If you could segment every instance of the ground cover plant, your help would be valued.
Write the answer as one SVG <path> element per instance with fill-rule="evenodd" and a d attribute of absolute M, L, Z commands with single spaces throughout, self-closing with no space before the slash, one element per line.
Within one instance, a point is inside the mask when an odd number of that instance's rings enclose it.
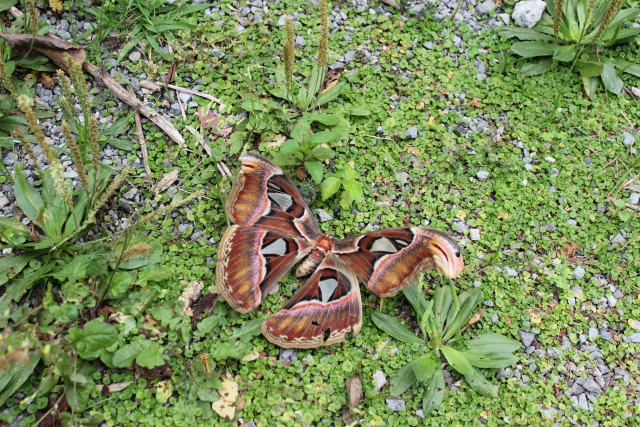
<path fill-rule="evenodd" d="M 89 81 L 89 95 L 97 106 L 89 113 L 103 129 L 124 116 L 117 138 L 129 145 L 99 141 L 99 167 L 129 173 L 96 215 L 95 249 L 82 253 L 85 241 L 68 241 L 70 248 L 44 263 L 42 254 L 0 279 L 2 337 L 0 352 L 0 423 L 19 426 L 40 425 L 177 425 L 419 425 L 632 425 L 640 414 L 638 354 L 640 339 L 640 282 L 638 105 L 632 96 L 640 85 L 635 74 L 617 74 L 628 91 L 601 91 L 585 96 L 581 75 L 559 66 L 537 76 L 524 76 L 510 40 L 494 32 L 506 26 L 514 1 L 499 6 L 467 1 L 409 2 L 398 10 L 374 1 L 329 4 L 327 73 L 340 72 L 341 93 L 318 110 L 304 111 L 272 93 L 281 85 L 275 72 L 283 65 L 286 15 L 294 26 L 294 80 L 308 88 L 322 30 L 320 12 L 312 2 L 222 2 L 178 18 L 192 28 L 146 34 L 158 43 L 159 51 L 147 39 L 122 55 L 127 36 L 85 47 L 88 57 L 160 113 L 171 118 L 187 141 L 179 146 L 143 118 L 141 143 L 127 108 L 97 81 Z M 479 394 L 448 357 L 428 359 L 434 375 L 405 387 L 398 374 L 434 350 L 423 339 L 431 318 L 426 307 L 403 295 L 383 301 L 364 291 L 362 332 L 339 345 L 313 350 L 281 350 L 260 337 L 260 320 L 280 309 L 302 282 L 286 275 L 277 294 L 268 296 L 259 312 L 241 316 L 216 298 L 214 269 L 220 237 L 229 224 L 223 208 L 240 152 L 278 153 L 300 117 L 328 113 L 348 120 L 348 136 L 330 142 L 335 156 L 322 160 L 322 182 L 300 173 L 297 183 L 320 220 L 321 231 L 340 237 L 384 227 L 425 224 L 450 232 L 462 247 L 466 267 L 453 284 L 434 273 L 420 281 L 427 305 L 452 285 L 462 309 L 464 295 L 474 295 L 484 314 L 446 345 L 463 354 L 466 343 L 500 334 L 523 345 L 510 347 L 509 365 L 480 367 L 489 387 L 497 388 L 497 397 Z M 84 188 L 61 123 L 66 119 L 71 135 L 84 147 L 83 126 L 88 125 L 75 83 L 71 80 L 71 115 L 60 100 L 65 79 L 27 67 L 3 44 L 3 60 L 16 64 L 8 73 L 19 92 L 52 117 L 40 117 L 38 123 L 62 169 L 75 207 Z M 45 197 L 52 168 L 20 115 L 23 133 L 34 148 L 36 163 L 15 136 L 0 152 L 0 217 L 22 223 L 3 237 L 3 262 L 34 250 L 30 228 L 45 236 L 38 217 L 20 216 L 21 188 Z M 103 23 L 80 2 L 63 2 L 60 9 L 34 3 L 39 28 L 74 42 L 91 43 L 89 31 Z M 640 50 L 637 42 L 602 47 L 600 58 L 640 63 Z M 375 318 L 386 319 L 421 341 L 409 344 L 378 328 Z M 423 405 L 437 371 L 445 390 L 440 405 Z M 2 7 L 2 26 L 24 28 L 5 6 L 11 3 L 26 14 L 30 6 L 8 1 Z M 82 156 L 88 180 L 93 172 L 91 145 Z M 339 132 L 329 124 L 312 122 L 312 133 Z M 23 283 L 27 289 L 12 301 L 8 286 Z M 11 98 L 12 118 L 20 110 L 4 84 L 3 102 Z M 43 279 L 37 276 L 45 264 L 59 270 Z M 368 110 L 368 116 L 346 114 L 358 107 Z M 148 220 L 126 232 L 129 225 L 146 216 Z M 18 176 L 29 185 L 15 190 Z M 622 28 L 634 28 L 635 16 Z M 173 85 L 197 92 L 174 91 Z M 632 0 L 620 8 L 637 8 Z M 296 165 L 286 171 L 295 178 Z"/>

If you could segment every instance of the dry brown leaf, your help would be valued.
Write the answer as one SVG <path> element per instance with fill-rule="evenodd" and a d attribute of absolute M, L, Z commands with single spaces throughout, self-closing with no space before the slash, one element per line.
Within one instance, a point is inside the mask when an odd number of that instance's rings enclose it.
<path fill-rule="evenodd" d="M 480 99 L 477 97 L 475 97 L 473 98 L 467 102 L 467 105 L 471 107 L 478 107 L 479 103 L 480 103 Z"/>
<path fill-rule="evenodd" d="M 140 82 L 140 87 L 143 88 L 147 89 L 153 92 L 157 92 L 161 90 L 162 88 L 160 85 L 151 80 L 144 80 Z"/>
<path fill-rule="evenodd" d="M 193 311 L 190 306 L 201 297 L 202 291 L 204 288 L 204 283 L 201 281 L 191 281 L 186 287 L 183 291 L 178 300 L 182 303 L 183 307 L 181 314 L 182 316 L 186 316 L 193 317 Z"/>
<path fill-rule="evenodd" d="M 133 382 L 129 381 L 131 382 L 125 382 L 117 383 L 106 385 L 102 385 L 101 387 L 101 391 L 103 394 L 122 391 L 123 390 L 133 383 Z"/>
<path fill-rule="evenodd" d="M 148 314 L 144 317 L 151 326 L 155 326 L 159 324 L 159 322 L 150 314 Z"/>
<path fill-rule="evenodd" d="M 40 81 L 45 88 L 50 89 L 50 90 L 54 88 L 55 84 L 54 80 L 53 79 L 50 74 L 46 73 L 41 73 L 40 76 Z"/>
<path fill-rule="evenodd" d="M 463 332 L 470 326 L 480 321 L 485 312 L 483 309 L 479 309 L 471 318 L 467 323 L 462 329 L 461 332 Z"/>
<path fill-rule="evenodd" d="M 362 382 L 358 376 L 354 376 L 346 381 L 346 387 L 347 393 L 349 400 L 349 408 L 346 413 L 342 417 L 345 424 L 350 425 L 354 422 L 355 415 L 354 414 L 353 409 L 357 407 L 362 401 L 363 394 L 362 389 Z"/>
<path fill-rule="evenodd" d="M 173 182 L 177 180 L 178 176 L 178 171 L 179 170 L 175 169 L 173 171 L 165 175 L 157 184 L 155 189 L 155 193 L 157 194 L 163 191 L 170 186 Z"/>
<path fill-rule="evenodd" d="M 573 242 L 567 242 L 566 244 L 565 242 L 565 247 L 559 251 L 559 254 L 562 255 L 566 256 L 568 258 L 573 258 L 578 248 L 578 247 L 577 243 Z"/>
<path fill-rule="evenodd" d="M 326 74 L 325 73 L 325 78 L 322 85 L 322 91 L 323 93 L 327 91 L 337 84 L 340 78 L 342 73 L 340 71 L 334 70 L 328 70 Z"/>
<path fill-rule="evenodd" d="M 0 37 L 7 41 L 9 44 L 18 55 L 24 55 L 35 52 L 42 54 L 52 60 L 55 64 L 66 72 L 68 72 L 67 62 L 64 55 L 69 55 L 73 61 L 82 64 L 86 61 L 86 56 L 84 50 L 80 47 L 49 36 L 34 36 L 29 34 L 9 33 L 0 33 Z"/>
<path fill-rule="evenodd" d="M 404 150 L 408 153 L 418 157 L 420 153 L 420 151 L 416 148 L 407 144 L 407 145 L 404 146 Z"/>

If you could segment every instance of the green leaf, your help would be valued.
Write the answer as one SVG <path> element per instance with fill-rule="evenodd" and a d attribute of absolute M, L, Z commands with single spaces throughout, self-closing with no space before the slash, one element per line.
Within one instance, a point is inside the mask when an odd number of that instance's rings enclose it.
<path fill-rule="evenodd" d="M 426 345 L 424 341 L 408 330 L 394 318 L 378 311 L 374 311 L 371 316 L 372 320 L 376 326 L 392 337 L 403 342 L 411 344 L 417 344 L 424 347 Z"/>
<path fill-rule="evenodd" d="M 555 51 L 554 46 L 540 41 L 526 41 L 522 42 L 517 42 L 512 45 L 511 50 L 515 53 L 525 58 L 530 58 L 544 56 L 553 56 Z"/>
<path fill-rule="evenodd" d="M 35 368 L 40 360 L 41 356 L 31 358 L 25 365 L 18 364 L 11 367 L 8 374 L 3 374 L 2 377 L 7 377 L 11 379 L 8 381 L 4 380 L 6 383 L 4 387 L 0 388 L 0 407 L 3 407 L 7 400 L 29 379 Z"/>
<path fill-rule="evenodd" d="M 407 364 L 402 368 L 398 370 L 390 380 L 390 395 L 395 396 L 399 396 L 415 383 L 417 379 L 415 374 L 413 368 L 415 361 Z"/>
<path fill-rule="evenodd" d="M 576 49 L 575 45 L 566 45 L 562 46 L 557 46 L 553 54 L 553 59 L 559 61 L 564 62 L 568 62 L 572 61 L 575 57 L 576 53 Z"/>
<path fill-rule="evenodd" d="M 607 90 L 615 94 L 620 94 L 622 90 L 623 84 L 622 80 L 618 77 L 614 65 L 610 62 L 604 62 L 601 77 L 604 85 Z"/>
<path fill-rule="evenodd" d="M 197 329 L 200 334 L 203 335 L 209 334 L 218 323 L 218 317 L 214 315 L 204 319 L 199 322 L 197 326 Z"/>
<path fill-rule="evenodd" d="M 614 63 L 615 66 L 620 70 L 627 73 L 640 77 L 640 65 L 632 63 L 628 61 L 617 59 L 616 59 Z"/>
<path fill-rule="evenodd" d="M 515 351 L 522 347 L 522 344 L 518 341 L 512 339 L 500 334 L 490 332 L 478 336 L 474 339 L 467 342 L 467 349 L 482 352 L 505 352 L 510 353 Z"/>
<path fill-rule="evenodd" d="M 130 289 L 133 282 L 133 276 L 129 273 L 125 271 L 117 271 L 113 276 L 109 290 L 109 297 L 113 298 L 117 297 Z"/>
<path fill-rule="evenodd" d="M 70 263 L 62 265 L 58 270 L 51 274 L 53 277 L 62 282 L 67 281 L 73 281 L 81 279 L 86 275 L 86 269 L 92 260 L 92 255 L 84 255 L 74 258 Z"/>
<path fill-rule="evenodd" d="M 321 187 L 321 191 L 323 202 L 329 198 L 335 194 L 339 190 L 341 179 L 334 177 L 328 177 L 322 182 Z"/>
<path fill-rule="evenodd" d="M 248 112 L 259 111 L 264 111 L 264 107 L 262 103 L 257 100 L 252 99 L 250 100 L 246 100 L 242 102 L 241 107 L 244 110 Z M 276 96 L 280 98 L 282 98 L 285 96 L 281 96 L 274 94 Z"/>
<path fill-rule="evenodd" d="M 362 200 L 363 192 L 361 184 L 357 181 L 353 179 L 342 180 L 342 185 L 344 189 L 349 195 L 353 201 L 358 201 Z"/>
<path fill-rule="evenodd" d="M 313 160 L 315 161 L 310 161 L 304 162 L 304 165 L 307 170 L 316 184 L 320 184 L 322 180 L 324 169 L 321 161 L 317 161 Z"/>
<path fill-rule="evenodd" d="M 469 363 L 462 353 L 448 346 L 442 346 L 441 350 L 450 365 L 461 374 L 465 376 L 465 379 L 474 390 L 480 394 L 490 397 L 497 397 L 497 391 L 496 387 L 489 383 L 481 373 Z"/>
<path fill-rule="evenodd" d="M 436 371 L 436 367 L 439 367 L 440 364 L 433 352 L 428 353 L 428 354 L 417 359 L 412 362 L 412 368 L 416 378 L 421 382 L 425 381 L 429 381 Z"/>
<path fill-rule="evenodd" d="M 309 79 L 308 90 L 309 94 L 312 98 L 312 100 L 315 99 L 316 95 L 320 89 L 326 73 L 326 69 L 324 66 L 320 71 L 318 68 L 317 63 L 313 68 Z"/>
<path fill-rule="evenodd" d="M 85 196 L 84 198 L 78 199 L 75 205 L 73 210 L 66 221 L 62 237 L 64 238 L 69 236 L 73 233 L 78 230 L 83 223 L 88 203 L 88 200 Z"/>
<path fill-rule="evenodd" d="M 5 243 L 10 247 L 16 246 L 31 240 L 29 229 L 19 221 L 12 218 L 0 217 L 0 241 Z M 0 271 L 5 272 L 1 268 Z M 4 274 L 0 273 L 0 277 Z M 0 279 L 0 285 L 2 283 Z"/>
<path fill-rule="evenodd" d="M 253 319 L 243 322 L 243 323 L 241 328 L 235 330 L 233 334 L 227 339 L 230 341 L 234 341 L 239 338 L 243 342 L 247 342 L 253 337 L 261 334 L 261 329 L 262 319 Z"/>
<path fill-rule="evenodd" d="M 310 123 L 311 122 L 318 122 L 324 125 L 328 126 L 332 126 L 337 124 L 338 123 L 338 119 L 332 114 L 328 113 L 324 113 L 314 112 L 309 118 Z"/>
<path fill-rule="evenodd" d="M 596 77 L 600 76 L 601 72 L 601 65 L 598 63 L 590 61 L 577 60 L 575 64 L 575 69 L 580 73 L 581 77 Z"/>
<path fill-rule="evenodd" d="M 447 322 L 447 326 L 443 341 L 445 342 L 455 335 L 469 320 L 474 313 L 476 308 L 481 302 L 483 294 L 481 290 L 477 288 L 463 293 L 460 298 L 461 302 L 464 299 L 460 306 L 460 310 L 452 320 Z"/>
<path fill-rule="evenodd" d="M 324 145 L 323 145 L 316 147 L 312 152 L 310 156 L 310 157 L 319 160 L 324 160 L 331 159 L 335 157 L 335 151 L 328 147 Z"/>
<path fill-rule="evenodd" d="M 167 326 L 171 321 L 174 317 L 174 314 L 172 310 L 168 308 L 160 306 L 161 307 L 155 307 L 148 310 L 148 312 L 152 315 L 154 319 L 158 320 L 162 326 Z"/>
<path fill-rule="evenodd" d="M 541 33 L 535 29 L 523 28 L 512 26 L 505 27 L 499 28 L 498 27 L 497 31 L 499 35 L 504 36 L 508 38 L 512 38 L 516 37 L 520 40 L 554 41 L 554 37 Z"/>
<path fill-rule="evenodd" d="M 443 372 L 441 368 L 437 367 L 434 374 L 429 380 L 423 398 L 423 411 L 425 416 L 426 416 L 439 407 L 444 397 L 445 389 L 445 385 Z"/>
<path fill-rule="evenodd" d="M 135 360 L 137 365 L 150 369 L 156 367 L 165 365 L 165 361 L 162 350 L 159 346 L 155 344 L 141 351 L 137 356 Z"/>
<path fill-rule="evenodd" d="M 585 92 L 588 97 L 591 98 L 595 96 L 598 86 L 599 86 L 600 78 L 596 77 L 583 77 L 582 79 Z"/>
<path fill-rule="evenodd" d="M 305 87 L 300 87 L 297 97 L 297 105 L 300 110 L 306 110 L 313 98 L 309 93 Z"/>
<path fill-rule="evenodd" d="M 339 96 L 344 86 L 344 83 L 338 83 L 328 90 L 320 95 L 318 103 L 318 106 L 321 106 L 329 102 Z"/>
<path fill-rule="evenodd" d="M 512 354 L 506 353 L 484 353 L 468 350 L 461 352 L 471 365 L 478 368 L 482 368 L 501 369 L 513 365 L 518 361 L 518 357 Z"/>
<path fill-rule="evenodd" d="M 14 194 L 17 204 L 31 221 L 36 221 L 38 211 L 44 208 L 44 204 L 39 192 L 32 187 L 27 181 L 21 165 L 16 164 L 14 170 L 16 177 L 16 184 L 14 187 Z"/>
<path fill-rule="evenodd" d="M 300 151 L 300 145 L 296 140 L 291 139 L 287 140 L 286 140 L 280 149 L 279 153 L 284 156 L 289 156 L 294 154 L 295 153 Z"/>
<path fill-rule="evenodd" d="M 210 390 L 202 387 L 197 388 L 197 394 L 199 399 L 206 402 L 214 402 L 220 399 L 218 392 L 214 390 Z"/>
<path fill-rule="evenodd" d="M 327 131 L 323 131 L 311 135 L 310 141 L 310 145 L 313 147 L 317 146 L 321 144 L 329 143 L 340 139 L 341 134 L 334 132 Z"/>
<path fill-rule="evenodd" d="M 446 320 L 453 303 L 453 298 L 451 294 L 451 288 L 448 286 L 441 286 L 435 289 L 433 312 L 436 318 L 436 325 L 438 329 L 438 336 L 441 337 L 444 330 Z"/>
<path fill-rule="evenodd" d="M 307 141 L 311 133 L 311 130 L 309 122 L 306 119 L 302 118 L 296 124 L 293 129 L 291 133 L 291 137 L 297 141 L 303 143 Z"/>
<path fill-rule="evenodd" d="M 350 110 L 349 111 L 350 115 L 355 116 L 368 116 L 370 115 L 370 111 L 368 109 L 355 107 Z"/>
<path fill-rule="evenodd" d="M 210 354 L 213 359 L 217 360 L 221 360 L 232 359 L 241 360 L 253 347 L 251 343 L 244 343 L 240 341 L 235 343 L 223 343 L 212 346 Z"/>
<path fill-rule="evenodd" d="M 118 333 L 114 326 L 106 323 L 99 319 L 95 319 L 87 322 L 82 330 L 76 327 L 70 328 L 68 334 L 69 341 L 80 357 L 86 360 L 92 360 L 99 357 L 100 350 L 111 346 L 117 341 Z"/>
<path fill-rule="evenodd" d="M 139 342 L 135 342 L 130 344 L 125 345 L 116 351 L 113 356 L 112 361 L 113 365 L 118 368 L 127 368 L 132 366 L 133 362 L 140 353 L 144 348 L 143 344 Z"/>
<path fill-rule="evenodd" d="M 136 281 L 137 285 L 142 287 L 146 286 L 150 282 L 157 282 L 171 278 L 173 272 L 170 267 L 162 266 L 153 266 L 139 271 L 138 276 Z"/>

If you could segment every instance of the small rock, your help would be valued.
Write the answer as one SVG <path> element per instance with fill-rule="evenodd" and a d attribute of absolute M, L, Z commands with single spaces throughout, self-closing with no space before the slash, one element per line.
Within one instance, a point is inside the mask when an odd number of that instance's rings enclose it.
<path fill-rule="evenodd" d="M 585 275 L 585 270 L 583 267 L 579 266 L 577 266 L 574 271 L 573 276 L 574 279 L 579 280 L 583 279 Z"/>
<path fill-rule="evenodd" d="M 64 171 L 63 176 L 64 178 L 68 178 L 71 179 L 76 178 L 78 177 L 78 173 L 74 170 Z"/>
<path fill-rule="evenodd" d="M 298 356 L 295 350 L 293 349 L 285 349 L 280 352 L 279 360 L 281 361 L 285 361 L 292 362 L 290 361 L 298 360 Z"/>
<path fill-rule="evenodd" d="M 547 224 L 545 227 L 546 230 L 550 232 L 556 231 L 556 226 L 552 224 Z"/>
<path fill-rule="evenodd" d="M 305 40 L 303 36 L 299 35 L 295 37 L 295 46 L 298 47 L 304 47 L 305 45 Z"/>
<path fill-rule="evenodd" d="M 181 114 L 181 110 L 179 105 L 177 102 L 170 105 L 169 114 L 173 116 L 177 116 Z"/>
<path fill-rule="evenodd" d="M 390 399 L 386 399 L 386 404 L 388 408 L 389 408 L 394 412 L 396 412 L 401 409 L 405 409 L 406 408 L 405 401 L 401 399 L 394 399 L 388 398 Z"/>
<path fill-rule="evenodd" d="M 489 172 L 487 171 L 481 171 L 477 172 L 476 176 L 479 180 L 484 182 L 485 181 L 487 180 L 489 176 Z"/>
<path fill-rule="evenodd" d="M 612 295 L 606 295 L 605 297 L 610 307 L 615 307 L 617 303 L 617 299 Z"/>
<path fill-rule="evenodd" d="M 552 178 L 556 178 L 559 174 L 559 170 L 556 168 L 552 168 L 551 175 Z"/>
<path fill-rule="evenodd" d="M 322 209 L 317 209 L 316 212 L 319 218 L 320 222 L 324 222 L 329 221 L 335 219 L 325 211 Z"/>
<path fill-rule="evenodd" d="M 476 9 L 477 12 L 482 15 L 487 14 L 495 10 L 496 8 L 496 4 L 494 0 L 487 0 L 477 6 Z"/>
<path fill-rule="evenodd" d="M 235 31 L 239 34 L 243 33 L 245 31 L 245 27 L 241 25 L 236 25 L 234 28 Z"/>
<path fill-rule="evenodd" d="M 407 131 L 407 133 L 408 137 L 412 139 L 416 139 L 418 135 L 418 131 L 416 127 L 410 127 Z"/>
<path fill-rule="evenodd" d="M 138 191 L 136 187 L 132 187 L 131 189 L 126 192 L 123 196 L 126 199 L 131 199 L 136 195 Z"/>
<path fill-rule="evenodd" d="M 382 371 L 378 370 L 371 376 L 375 383 L 374 390 L 374 391 L 378 392 L 387 384 L 387 380 Z"/>
<path fill-rule="evenodd" d="M 4 208 L 6 206 L 10 203 L 9 199 L 2 193 L 0 193 L 0 209 Z"/>
<path fill-rule="evenodd" d="M 470 229 L 469 235 L 471 240 L 474 241 L 479 241 L 480 239 L 480 230 L 478 229 Z"/>
<path fill-rule="evenodd" d="M 509 276 L 516 277 L 518 277 L 518 272 L 512 268 L 508 266 L 505 266 L 505 270 Z"/>
<path fill-rule="evenodd" d="M 134 51 L 130 53 L 128 57 L 131 62 L 138 62 L 141 58 L 141 53 L 137 51 Z"/>
<path fill-rule="evenodd" d="M 585 390 L 582 385 L 585 379 L 581 378 L 577 378 L 571 385 L 568 390 L 570 394 L 575 396 L 576 395 L 582 394 L 586 391 Z"/>
<path fill-rule="evenodd" d="M 546 7 L 546 2 L 542 0 L 530 0 L 528 1 L 521 1 L 515 5 L 512 17 L 516 26 L 527 28 L 531 28 L 539 22 Z"/>
<path fill-rule="evenodd" d="M 573 219 L 568 219 L 567 222 L 567 224 L 573 226 L 577 226 L 577 221 Z"/>
<path fill-rule="evenodd" d="M 606 206 L 602 205 L 603 204 L 598 204 L 597 207 L 597 212 L 600 213 L 605 213 L 607 210 Z"/>
<path fill-rule="evenodd" d="M 600 387 L 594 380 L 590 379 L 587 379 L 582 385 L 583 388 L 589 392 L 598 394 L 602 393 L 602 389 Z"/>
<path fill-rule="evenodd" d="M 395 175 L 396 179 L 401 183 L 399 184 L 406 184 L 409 177 L 409 174 L 405 172 L 396 172 Z"/>
<path fill-rule="evenodd" d="M 620 233 L 619 233 L 615 235 L 611 241 L 611 243 L 615 243 L 620 244 L 624 243 L 626 240 L 626 238 Z"/>
<path fill-rule="evenodd" d="M 353 61 L 355 59 L 356 51 L 352 50 L 350 51 L 349 51 L 344 55 L 343 60 L 345 63 L 349 63 Z"/>
<path fill-rule="evenodd" d="M 189 93 L 185 92 L 180 92 L 178 96 L 181 102 L 185 103 L 186 105 L 190 101 L 193 95 Z"/>
<path fill-rule="evenodd" d="M 535 338 L 536 334 L 522 330 L 521 329 L 519 333 L 525 347 L 527 347 L 531 346 Z"/>
<path fill-rule="evenodd" d="M 589 341 L 593 342 L 596 338 L 600 335 L 598 329 L 594 328 L 589 328 L 588 333 Z"/>
<path fill-rule="evenodd" d="M 493 314 L 491 319 L 493 323 L 497 323 L 499 320 L 499 316 L 495 313 Z"/>
<path fill-rule="evenodd" d="M 622 336 L 622 338 L 623 342 L 628 343 L 640 343 L 640 333 L 635 333 L 629 336 Z"/>
<path fill-rule="evenodd" d="M 495 375 L 496 379 L 507 379 L 512 377 L 513 375 L 511 368 L 507 367 L 499 370 Z"/>
<path fill-rule="evenodd" d="M 13 152 L 8 152 L 4 159 L 4 164 L 7 166 L 13 165 L 15 162 L 15 156 Z"/>
<path fill-rule="evenodd" d="M 627 146 L 630 146 L 634 144 L 635 142 L 635 137 L 630 133 L 625 131 L 624 133 L 624 137 L 623 144 Z"/>
<path fill-rule="evenodd" d="M 423 45 L 423 46 L 425 49 L 429 49 L 429 50 L 433 49 L 433 42 L 429 41 L 430 42 L 425 42 Z"/>
<path fill-rule="evenodd" d="M 189 224 L 180 224 L 178 227 L 178 231 L 179 233 L 183 233 L 189 228 Z"/>
<path fill-rule="evenodd" d="M 640 193 L 632 193 L 630 196 L 630 200 L 631 204 L 638 205 L 640 202 Z"/>
<path fill-rule="evenodd" d="M 418 409 L 416 412 L 416 416 L 420 418 L 424 419 L 425 417 L 424 413 L 422 409 Z"/>

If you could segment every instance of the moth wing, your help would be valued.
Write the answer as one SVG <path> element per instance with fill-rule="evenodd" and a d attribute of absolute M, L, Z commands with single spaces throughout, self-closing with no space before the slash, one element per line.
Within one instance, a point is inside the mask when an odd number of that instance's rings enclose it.
<path fill-rule="evenodd" d="M 335 256 L 329 254 L 306 282 L 294 295 L 283 308 L 262 323 L 262 334 L 272 343 L 285 348 L 311 348 L 328 345 L 344 341 L 347 333 L 358 334 L 362 324 L 362 307 L 359 287 L 356 275 Z"/>
<path fill-rule="evenodd" d="M 440 271 L 448 278 L 454 278 L 460 273 L 464 265 L 460 250 L 455 241 L 445 233 L 435 229 L 420 227 L 406 227 L 381 230 L 336 241 L 332 250 L 342 262 L 344 262 L 373 293 L 381 297 L 393 296 L 416 281 L 420 275 L 429 270 L 436 269 Z"/>

